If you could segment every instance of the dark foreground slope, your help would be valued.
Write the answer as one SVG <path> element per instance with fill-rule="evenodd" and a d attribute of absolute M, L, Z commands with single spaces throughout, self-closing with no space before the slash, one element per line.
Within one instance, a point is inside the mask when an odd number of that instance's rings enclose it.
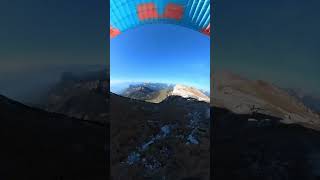
<path fill-rule="evenodd" d="M 84 180 L 105 179 L 107 173 L 106 168 L 107 157 L 108 158 L 105 144 L 107 139 L 105 129 L 105 124 L 88 122 L 66 117 L 66 116 L 31 108 L 1 96 L 0 97 L 0 140 L 1 144 L 0 157 L 0 179 L 43 179 Z"/>
<path fill-rule="evenodd" d="M 214 124 L 212 140 L 213 178 L 219 180 L 235 179 L 240 180 L 320 180 L 320 133 L 316 125 L 311 128 L 296 124 L 285 124 L 281 123 L 280 118 L 257 113 L 240 115 L 221 108 L 214 108 L 213 112 L 214 116 Z"/>
<path fill-rule="evenodd" d="M 124 180 L 138 180 L 150 179 L 159 180 L 163 179 L 170 180 L 177 180 L 190 179 L 205 180 L 209 179 L 210 165 L 210 142 L 209 131 L 210 123 L 209 104 L 192 99 L 188 99 L 176 96 L 171 96 L 158 104 L 150 103 L 127 98 L 112 94 L 110 95 L 111 150 L 111 172 L 113 179 Z"/>

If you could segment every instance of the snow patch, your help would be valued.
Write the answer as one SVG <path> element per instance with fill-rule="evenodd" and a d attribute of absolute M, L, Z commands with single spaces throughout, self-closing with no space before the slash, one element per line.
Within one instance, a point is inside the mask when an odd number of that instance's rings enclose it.
<path fill-rule="evenodd" d="M 161 130 L 164 135 L 164 137 L 165 137 L 170 134 L 171 130 L 169 125 L 164 125 L 166 126 L 161 127 Z"/>
<path fill-rule="evenodd" d="M 142 153 L 147 150 L 150 146 L 156 142 L 156 140 L 160 140 L 165 138 L 169 135 L 170 135 L 172 127 L 169 125 L 165 125 L 160 128 L 160 132 L 154 137 L 153 137 L 148 141 L 144 143 L 138 148 L 138 152 L 135 151 L 128 155 L 127 161 L 125 162 L 129 165 L 132 165 L 140 161 L 140 158 L 141 154 L 139 153 Z M 151 164 L 150 166 L 147 167 L 151 167 Z"/>
<path fill-rule="evenodd" d="M 192 133 L 188 136 L 187 140 L 188 140 L 187 144 L 199 144 L 199 141 L 194 137 Z"/>
<path fill-rule="evenodd" d="M 141 157 L 140 153 L 134 152 L 133 152 L 128 156 L 127 160 L 127 164 L 132 165 L 137 162 L 140 161 L 140 155 Z"/>

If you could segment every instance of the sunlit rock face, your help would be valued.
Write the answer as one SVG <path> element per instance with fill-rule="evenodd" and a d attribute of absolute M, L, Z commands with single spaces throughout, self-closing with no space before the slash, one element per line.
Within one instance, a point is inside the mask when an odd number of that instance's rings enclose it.
<path fill-rule="evenodd" d="M 180 96 L 186 98 L 192 98 L 196 99 L 200 101 L 210 102 L 210 98 L 201 91 L 193 87 L 188 86 L 179 84 L 177 84 L 173 89 L 172 93 L 170 94 L 173 95 Z"/>
<path fill-rule="evenodd" d="M 214 81 L 213 98 L 212 102 L 215 106 L 225 108 L 237 114 L 243 114 L 262 113 L 278 117 L 287 123 L 297 123 L 320 124 L 320 122 L 314 120 L 319 118 L 316 113 L 312 112 L 303 102 L 292 95 L 286 90 L 272 83 L 262 80 L 251 80 L 234 73 L 226 71 L 217 72 Z"/>

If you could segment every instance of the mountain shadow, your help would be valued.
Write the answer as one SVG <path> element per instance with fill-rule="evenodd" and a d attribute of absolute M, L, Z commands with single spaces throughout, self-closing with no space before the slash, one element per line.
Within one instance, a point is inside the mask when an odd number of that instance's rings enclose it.
<path fill-rule="evenodd" d="M 108 149 L 108 134 L 106 131 L 110 125 L 99 122 L 85 121 L 54 113 L 49 113 L 39 109 L 29 107 L 0 95 L 0 118 L 1 122 L 0 131 L 1 146 L 0 161 L 0 179 L 46 179 L 81 180 L 90 179 L 95 180 L 105 179 L 107 175 Z"/>

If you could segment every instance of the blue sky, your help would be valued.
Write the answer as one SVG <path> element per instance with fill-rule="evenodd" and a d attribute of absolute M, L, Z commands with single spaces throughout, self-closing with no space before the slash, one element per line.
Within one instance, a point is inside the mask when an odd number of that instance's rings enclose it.
<path fill-rule="evenodd" d="M 110 72 L 111 86 L 114 86 L 120 83 L 127 82 L 146 82 L 179 83 L 197 87 L 198 88 L 209 91 L 210 81 L 210 38 L 196 31 L 175 25 L 161 24 L 153 24 L 142 26 L 129 30 L 111 40 L 110 59 Z"/>

